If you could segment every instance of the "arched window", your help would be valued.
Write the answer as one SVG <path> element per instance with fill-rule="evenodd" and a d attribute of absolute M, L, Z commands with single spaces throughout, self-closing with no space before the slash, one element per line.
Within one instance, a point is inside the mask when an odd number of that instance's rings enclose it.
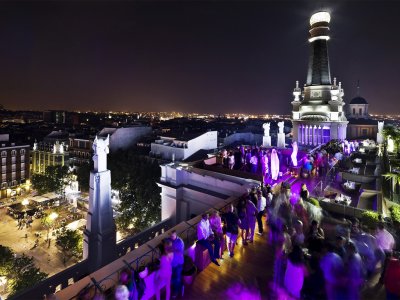
<path fill-rule="evenodd" d="M 353 115 L 355 115 L 355 108 L 353 108 Z"/>
<path fill-rule="evenodd" d="M 362 108 L 359 108 L 359 115 L 362 115 Z"/>
<path fill-rule="evenodd" d="M 12 150 L 11 153 L 12 156 L 16 156 L 16 150 Z"/>
<path fill-rule="evenodd" d="M 25 155 L 25 149 L 21 149 L 20 151 L 20 155 Z"/>
<path fill-rule="evenodd" d="M 7 157 L 7 152 L 6 151 L 2 151 L 1 153 L 1 157 Z"/>

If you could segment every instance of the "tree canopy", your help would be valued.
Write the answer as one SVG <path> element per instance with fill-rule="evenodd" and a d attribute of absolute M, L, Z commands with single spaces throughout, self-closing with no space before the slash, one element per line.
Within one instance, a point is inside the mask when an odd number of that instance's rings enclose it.
<path fill-rule="evenodd" d="M 123 151 L 121 150 L 109 155 L 108 165 L 111 172 L 112 182 L 112 188 L 119 191 L 121 201 L 119 209 L 120 215 L 117 217 L 116 222 L 118 229 L 133 234 L 141 231 L 160 221 L 161 202 L 160 189 L 156 183 L 160 176 L 160 168 L 158 162 L 148 157 L 136 154 L 134 151 Z"/>
<path fill-rule="evenodd" d="M 69 179 L 69 174 L 67 166 L 48 166 L 46 169 L 44 174 L 33 174 L 31 178 L 31 182 L 34 189 L 38 191 L 39 194 L 44 194 L 49 192 L 53 192 L 62 193 L 63 188 Z"/>
<path fill-rule="evenodd" d="M 73 230 L 67 229 L 64 226 L 58 234 L 57 233 L 56 242 L 57 246 L 58 246 L 63 250 L 64 260 L 68 257 L 73 257 L 80 258 L 82 257 L 83 249 L 83 239 L 82 234 L 80 234 L 77 230 Z"/>
<path fill-rule="evenodd" d="M 33 257 L 29 257 L 24 254 L 21 256 L 15 256 L 13 252 L 10 248 L 6 247 L 0 245 L 0 276 L 5 276 L 7 279 L 7 286 L 11 296 L 26 288 L 34 286 L 35 284 L 44 279 L 47 278 L 47 273 L 41 272 L 39 268 L 35 266 Z"/>

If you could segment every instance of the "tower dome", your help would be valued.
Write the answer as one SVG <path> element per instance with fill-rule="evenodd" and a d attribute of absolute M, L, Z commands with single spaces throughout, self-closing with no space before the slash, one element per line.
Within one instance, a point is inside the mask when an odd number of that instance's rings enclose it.
<path fill-rule="evenodd" d="M 350 101 L 350 104 L 368 104 L 368 102 L 362 97 L 358 96 L 354 98 Z"/>

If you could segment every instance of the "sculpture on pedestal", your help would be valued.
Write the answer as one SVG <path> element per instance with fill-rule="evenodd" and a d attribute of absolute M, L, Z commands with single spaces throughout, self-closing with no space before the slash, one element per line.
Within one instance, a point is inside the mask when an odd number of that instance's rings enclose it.
<path fill-rule="evenodd" d="M 285 148 L 285 141 L 284 126 L 284 122 L 282 121 L 280 122 L 278 122 L 279 132 L 278 131 L 277 147 L 280 148 Z"/>
<path fill-rule="evenodd" d="M 270 123 L 264 123 L 263 126 L 264 131 L 263 142 L 263 146 L 266 147 L 270 147 L 271 145 L 270 128 Z"/>
<path fill-rule="evenodd" d="M 90 173 L 89 208 L 87 215 L 87 225 L 84 234 L 84 259 L 88 259 L 88 267 L 91 272 L 98 269 L 103 266 L 116 259 L 117 255 L 116 248 L 116 228 L 113 216 L 113 212 L 111 200 L 111 173 L 107 168 L 107 155 L 109 152 L 109 136 L 105 139 L 96 137 L 93 143 L 94 156 L 93 154 L 94 168 Z"/>
<path fill-rule="evenodd" d="M 264 136 L 266 137 L 270 136 L 270 123 L 264 123 L 263 126 L 264 132 Z"/>

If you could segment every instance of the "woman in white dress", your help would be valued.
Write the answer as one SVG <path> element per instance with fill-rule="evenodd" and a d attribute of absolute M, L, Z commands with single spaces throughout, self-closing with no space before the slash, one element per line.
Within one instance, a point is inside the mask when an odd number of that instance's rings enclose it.
<path fill-rule="evenodd" d="M 271 156 L 271 176 L 273 180 L 277 180 L 279 172 L 279 159 L 277 154 L 276 149 L 272 149 Z"/>

